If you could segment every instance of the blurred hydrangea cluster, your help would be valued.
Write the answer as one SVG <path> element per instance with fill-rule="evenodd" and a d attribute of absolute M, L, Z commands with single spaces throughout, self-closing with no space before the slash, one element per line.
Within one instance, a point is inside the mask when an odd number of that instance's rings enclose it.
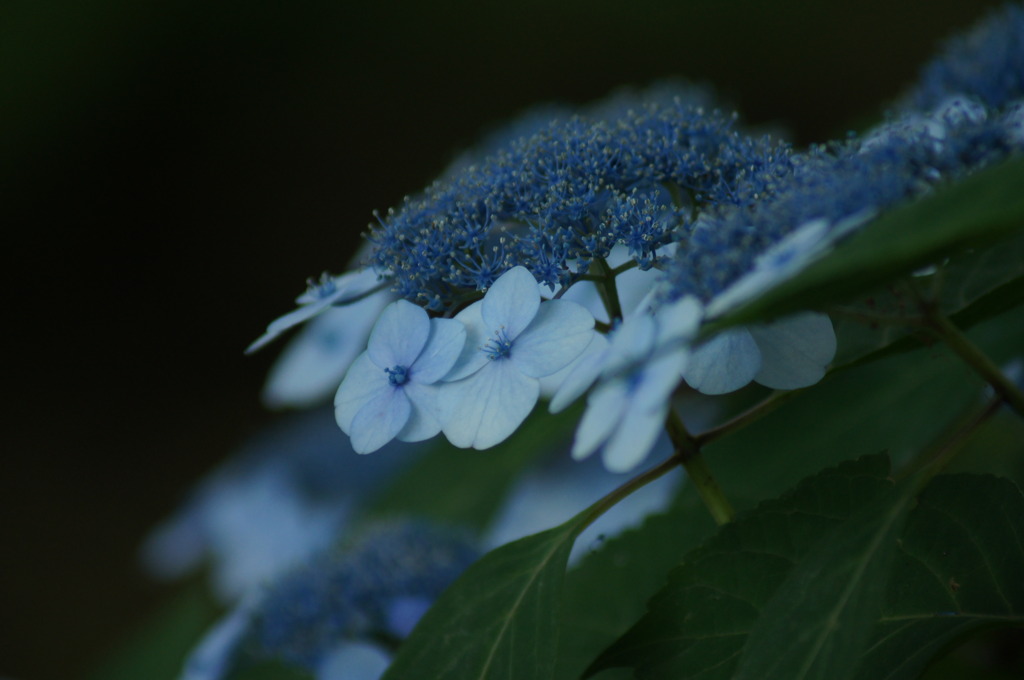
<path fill-rule="evenodd" d="M 358 512 L 375 492 L 388 485 L 396 474 L 424 453 L 422 445 L 360 458 L 355 466 L 328 412 L 318 409 L 291 415 L 273 429 L 261 433 L 209 475 L 171 518 L 153 532 L 143 547 L 142 559 L 151 576 L 175 581 L 201 570 L 226 615 L 209 631 L 187 659 L 181 678 L 189 680 L 222 680 L 260 663 L 275 662 L 307 670 L 320 680 L 370 680 L 379 677 L 388 664 L 395 645 L 405 638 L 437 595 L 483 552 L 567 520 L 619 484 L 595 462 L 581 466 L 556 455 L 512 485 L 495 515 L 481 531 L 407 516 L 367 521 Z M 677 483 L 666 477 L 644 494 L 631 497 L 600 518 L 576 543 L 574 561 L 605 540 L 668 506 Z M 552 454 L 565 446 L 563 441 L 551 441 Z M 667 452 L 669 445 L 663 438 L 656 445 Z"/>

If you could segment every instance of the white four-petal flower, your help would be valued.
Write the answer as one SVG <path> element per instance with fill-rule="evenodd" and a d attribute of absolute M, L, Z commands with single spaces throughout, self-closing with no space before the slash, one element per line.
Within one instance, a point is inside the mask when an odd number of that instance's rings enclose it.
<path fill-rule="evenodd" d="M 296 298 L 298 308 L 279 317 L 271 322 L 264 333 L 245 350 L 247 354 L 255 352 L 269 343 L 286 331 L 316 316 L 342 300 L 363 294 L 374 287 L 372 283 L 367 285 L 368 281 L 377 279 L 372 270 L 367 269 L 349 272 L 333 277 L 324 272 L 319 280 L 309 279 L 307 290 Z"/>
<path fill-rule="evenodd" d="M 457 321 L 446 319 L 430 319 L 424 309 L 400 299 L 385 308 L 370 335 L 367 351 L 360 355 L 350 368 L 335 397 L 335 415 L 340 428 L 351 437 L 353 449 L 360 454 L 376 450 L 394 438 L 410 442 L 429 438 L 441 431 L 437 408 L 437 383 L 450 371 L 463 348 L 467 330 Z"/>
<path fill-rule="evenodd" d="M 395 298 L 388 290 L 378 290 L 344 307 L 328 306 L 291 340 L 272 367 L 262 392 L 263 403 L 272 408 L 292 407 L 305 408 L 320 403 L 335 393 L 348 368 L 364 349 L 371 330 L 384 307 Z M 348 297 L 362 295 L 378 287 L 378 276 L 371 268 L 348 274 L 344 295 Z"/>
<path fill-rule="evenodd" d="M 829 317 L 825 314 L 805 312 L 772 323 L 732 328 L 717 334 L 696 348 L 683 372 L 683 376 L 689 386 L 705 394 L 715 395 L 728 393 L 739 389 L 754 381 L 773 389 L 795 389 L 810 386 L 821 380 L 837 349 L 836 337 Z"/>
<path fill-rule="evenodd" d="M 573 458 L 582 459 L 602 447 L 605 467 L 611 472 L 627 472 L 644 460 L 663 428 L 670 405 L 670 397 L 689 358 L 689 343 L 699 327 L 702 313 L 701 305 L 695 298 L 687 297 L 652 314 L 639 313 L 626 319 L 612 337 L 600 369 L 601 380 L 588 396 L 587 409 L 578 427 L 572 451 Z"/>
<path fill-rule="evenodd" d="M 459 447 L 488 448 L 508 438 L 531 412 L 539 397 L 539 378 L 553 374 L 568 365 L 587 347 L 593 336 L 593 316 L 581 306 L 566 300 L 541 301 L 537 281 L 524 267 L 515 267 L 497 279 L 482 299 L 463 310 L 455 318 L 467 328 L 467 339 L 461 355 L 446 380 L 441 397 L 444 433 L 451 443 Z"/>

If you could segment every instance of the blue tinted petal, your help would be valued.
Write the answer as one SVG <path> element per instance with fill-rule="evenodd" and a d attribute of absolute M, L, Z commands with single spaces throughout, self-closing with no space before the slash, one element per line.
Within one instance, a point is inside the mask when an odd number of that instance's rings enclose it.
<path fill-rule="evenodd" d="M 817 383 L 825 375 L 825 368 L 835 355 L 836 347 L 836 337 L 828 315 L 813 313 L 802 313 L 775 323 L 749 329 L 762 354 L 762 365 L 754 380 L 772 389 L 796 389 Z"/>
<path fill-rule="evenodd" d="M 502 328 L 510 339 L 515 339 L 528 326 L 538 312 L 540 297 L 537 282 L 526 268 L 519 266 L 511 269 L 498 278 L 484 296 L 481 314 L 490 334 Z"/>
<path fill-rule="evenodd" d="M 336 421 L 344 433 L 351 434 L 351 426 L 357 412 L 371 399 L 381 391 L 391 389 L 387 374 L 370 359 L 367 352 L 363 352 L 353 363 L 337 391 L 334 401 Z"/>
<path fill-rule="evenodd" d="M 556 372 L 567 366 L 582 353 L 593 337 L 594 319 L 586 309 L 575 303 L 562 300 L 553 300 L 542 304 L 532 322 L 515 340 L 510 358 L 520 371 L 529 376 L 539 378 Z"/>
<path fill-rule="evenodd" d="M 451 415 L 444 424 L 444 432 L 451 443 L 459 447 L 488 448 L 501 442 L 514 432 L 532 410 L 539 396 L 539 381 L 521 374 L 512 362 L 507 360 L 491 361 L 480 370 L 464 380 L 444 385 L 448 393 L 445 399 L 451 399 Z"/>
<path fill-rule="evenodd" d="M 356 414 L 352 421 L 350 434 L 353 448 L 357 453 L 365 454 L 377 450 L 395 438 L 409 420 L 412 408 L 410 402 L 403 389 L 391 387 L 375 394 Z"/>
<path fill-rule="evenodd" d="M 456 315 L 455 320 L 463 324 L 466 331 L 466 338 L 460 354 L 450 372 L 443 378 L 447 381 L 457 381 L 474 373 L 487 364 L 489 359 L 482 349 L 488 340 L 491 332 L 484 323 L 482 316 L 482 300 L 469 306 Z"/>
<path fill-rule="evenodd" d="M 761 356 L 757 345 L 747 328 L 738 328 L 724 331 L 693 350 L 682 376 L 691 387 L 705 394 L 718 395 L 738 390 L 751 382 L 761 367 Z"/>
<path fill-rule="evenodd" d="M 570 366 L 567 374 L 561 382 L 550 402 L 549 409 L 550 413 L 557 413 L 563 410 L 589 389 L 599 376 L 607 357 L 608 342 L 605 336 L 595 332 L 590 343 L 578 359 Z"/>
<path fill-rule="evenodd" d="M 397 366 L 410 367 L 423 350 L 430 333 L 430 322 L 425 310 L 405 300 L 399 300 L 387 306 L 381 314 L 369 337 L 367 350 L 372 361 L 383 370 Z"/>
<path fill-rule="evenodd" d="M 412 366 L 410 381 L 425 384 L 437 382 L 449 373 L 462 352 L 467 336 L 466 326 L 458 320 L 450 319 L 431 319 L 430 324 L 430 335 L 421 353 Z"/>

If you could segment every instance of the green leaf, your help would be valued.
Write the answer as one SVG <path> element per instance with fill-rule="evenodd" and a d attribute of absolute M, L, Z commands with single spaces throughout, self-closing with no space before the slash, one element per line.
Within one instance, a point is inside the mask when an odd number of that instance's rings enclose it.
<path fill-rule="evenodd" d="M 590 519 L 585 512 L 560 526 L 513 542 L 488 553 L 442 594 L 401 647 L 398 655 L 384 677 L 397 680 L 436 679 L 541 680 L 552 677 L 558 644 L 558 608 L 567 561 L 574 539 Z"/>
<path fill-rule="evenodd" d="M 909 482 L 893 490 L 882 457 L 873 456 L 817 474 L 778 500 L 768 502 L 743 515 L 685 558 L 670 575 L 669 584 L 650 601 L 648 613 L 596 661 L 591 670 L 631 665 L 640 678 L 700 678 L 704 680 L 758 678 L 855 678 L 859 680 L 909 680 L 917 677 L 940 653 L 968 636 L 987 629 L 1024 624 L 1024 496 L 1012 482 L 988 475 L 959 474 L 936 477 L 917 496 L 912 512 L 906 513 L 914 497 Z"/>
<path fill-rule="evenodd" d="M 888 493 L 869 503 L 819 541 L 801 558 L 761 612 L 747 639 L 734 680 L 758 680 L 775 677 L 797 680 L 845 680 L 852 677 L 863 650 L 867 647 L 873 624 L 877 619 L 885 593 L 887 578 L 915 485 L 909 479 L 899 492 Z"/>
<path fill-rule="evenodd" d="M 559 443 L 568 439 L 580 416 L 582 403 L 555 416 L 542 409 L 536 409 L 519 430 L 506 441 L 486 451 L 458 449 L 440 439 L 428 452 L 380 493 L 370 504 L 367 513 L 372 517 L 411 515 L 480 530 L 486 528 L 504 501 L 509 489 L 524 469 L 542 456 L 558 449 Z"/>
<path fill-rule="evenodd" d="M 849 300 L 865 294 L 917 269 L 969 248 L 982 248 L 1024 227 L 1024 159 L 1013 159 L 941 189 L 921 199 L 891 211 L 868 225 L 860 232 L 796 276 L 777 285 L 724 317 L 721 326 L 760 321 L 807 309 L 814 309 Z"/>
<path fill-rule="evenodd" d="M 897 559 L 888 585 L 883 613 L 875 627 L 871 641 L 855 677 L 864 680 L 899 680 L 916 678 L 937 654 L 968 636 L 989 628 L 1024 624 L 1024 495 L 1009 481 L 987 475 L 956 474 L 937 477 L 921 495 L 902 538 Z"/>
<path fill-rule="evenodd" d="M 717 479 L 737 508 L 746 508 L 763 499 L 775 497 L 823 467 L 870 453 L 888 452 L 897 468 L 945 432 L 979 401 L 983 385 L 971 371 L 942 348 L 926 348 L 841 371 L 794 398 L 772 414 L 706 447 L 704 452 Z"/>
<path fill-rule="evenodd" d="M 778 500 L 768 501 L 721 529 L 714 537 L 685 557 L 683 563 L 669 575 L 669 584 L 651 600 L 648 612 L 631 630 L 601 656 L 590 670 L 625 665 L 634 667 L 639 678 L 697 678 L 713 680 L 732 678 L 747 638 L 765 607 L 780 608 L 771 601 L 781 588 L 794 589 L 787 581 L 797 564 L 808 554 L 818 563 L 828 557 L 815 544 L 841 530 L 848 518 L 866 505 L 892 495 L 885 456 L 872 456 L 838 466 L 815 475 Z"/>
<path fill-rule="evenodd" d="M 1024 302 L 1024 232 L 987 248 L 972 250 L 955 255 L 933 275 L 915 278 L 923 290 L 938 290 L 936 305 L 962 328 L 967 329 Z M 878 356 L 878 350 L 889 348 L 889 353 L 918 348 L 922 342 L 909 336 L 913 330 L 906 325 L 916 313 L 916 306 L 906 291 L 900 292 L 899 286 L 877 290 L 853 303 L 839 306 L 831 309 L 839 345 L 833 367 Z M 878 317 L 890 319 L 891 323 L 877 322 Z"/>
<path fill-rule="evenodd" d="M 555 678 L 577 679 L 598 653 L 626 631 L 646 610 L 645 603 L 665 583 L 665 575 L 687 552 L 713 533 L 715 526 L 694 492 L 686 496 L 686 502 L 677 505 L 664 514 L 648 517 L 643 525 L 606 542 L 566 575 L 560 626 L 560 642 Z"/>
<path fill-rule="evenodd" d="M 978 405 L 985 394 L 985 383 L 945 348 L 937 345 L 859 365 L 829 375 L 825 380 L 793 398 L 764 418 L 705 447 L 706 458 L 720 484 L 737 509 L 748 508 L 760 500 L 775 497 L 820 468 L 870 453 L 888 452 L 897 470 L 925 447 L 937 441 Z M 1017 308 L 976 326 L 968 336 L 998 364 L 1020 356 L 1024 344 L 1024 308 Z"/>
<path fill-rule="evenodd" d="M 967 309 L 974 302 L 1011 282 L 1024 277 L 1024 233 L 1016 233 L 1012 236 L 988 248 L 976 249 L 954 255 L 936 276 L 940 276 L 938 303 L 940 308 L 950 316 Z"/>

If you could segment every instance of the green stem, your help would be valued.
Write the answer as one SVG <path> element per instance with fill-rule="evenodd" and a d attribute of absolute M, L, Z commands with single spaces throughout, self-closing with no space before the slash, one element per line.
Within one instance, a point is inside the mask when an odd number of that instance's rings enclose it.
<path fill-rule="evenodd" d="M 999 397 L 1021 416 L 1024 417 L 1024 394 L 999 368 L 983 351 L 971 342 L 967 336 L 933 305 L 925 305 L 924 310 L 926 323 L 929 329 L 982 378 L 989 384 Z"/>
<path fill-rule="evenodd" d="M 611 270 L 610 273 L 613 276 L 617 276 L 622 273 L 631 269 L 638 267 L 638 263 L 634 260 L 628 260 L 628 261 Z"/>
<path fill-rule="evenodd" d="M 596 258 L 593 263 L 594 268 L 598 271 L 599 280 L 598 285 L 599 294 L 608 312 L 610 318 L 614 322 L 615 319 L 622 319 L 623 315 L 615 281 L 615 274 L 603 258 Z"/>
<path fill-rule="evenodd" d="M 579 531 L 581 531 L 592 523 L 609 509 L 620 501 L 640 488 L 654 481 L 677 467 L 680 461 L 680 454 L 676 453 L 656 466 L 621 485 L 597 501 L 585 510 L 587 516 Z"/>
<path fill-rule="evenodd" d="M 803 390 L 777 390 L 762 401 L 724 423 L 695 436 L 695 440 L 699 446 L 703 446 L 744 427 L 770 413 L 790 399 L 801 393 Z"/>
<path fill-rule="evenodd" d="M 928 447 L 911 462 L 899 477 L 908 477 L 919 472 L 929 479 L 942 471 L 960 450 L 962 446 L 976 430 L 998 412 L 1003 402 L 1002 398 L 997 396 L 989 401 L 983 408 L 963 420 L 951 436 L 945 438 L 938 444 Z"/>
<path fill-rule="evenodd" d="M 677 452 L 678 460 L 686 470 L 699 495 L 715 521 L 720 526 L 729 523 L 733 518 L 735 513 L 729 501 L 713 476 L 700 451 L 700 442 L 689 433 L 674 410 L 670 410 L 666 423 L 666 429 Z"/>

